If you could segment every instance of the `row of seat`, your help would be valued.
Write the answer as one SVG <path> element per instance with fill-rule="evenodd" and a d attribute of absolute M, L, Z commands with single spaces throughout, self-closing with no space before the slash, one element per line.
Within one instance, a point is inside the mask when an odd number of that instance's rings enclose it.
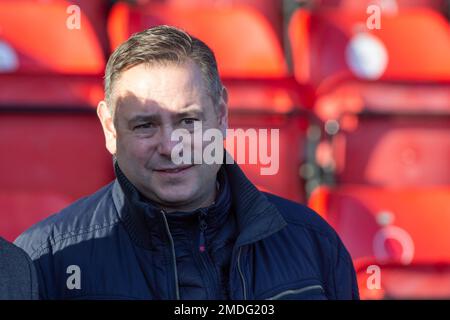
<path fill-rule="evenodd" d="M 102 19 L 99 13 L 106 10 L 106 1 L 68 0 L 50 0 L 46 1 L 26 0 L 5 0 L 0 3 L 0 13 L 2 48 L 2 71 L 76 73 L 103 73 L 106 57 L 132 33 L 159 24 L 177 25 L 202 38 L 216 51 L 223 76 L 228 77 L 256 77 L 267 76 L 282 77 L 289 73 L 284 54 L 282 37 L 276 31 L 275 23 L 269 19 L 268 7 L 274 12 L 281 12 L 280 1 L 254 1 L 250 0 L 228 1 L 197 0 L 193 1 L 140 1 L 141 5 L 132 5 L 119 1 L 105 15 L 108 19 Z M 393 15 L 381 11 L 382 29 L 369 31 L 365 26 L 368 15 L 363 8 L 374 0 L 353 2 L 361 5 L 360 10 L 327 9 L 334 7 L 324 4 L 321 10 L 298 10 L 289 18 L 288 35 L 294 61 L 294 73 L 298 81 L 317 85 L 325 79 L 347 76 L 354 74 L 364 76 L 372 70 L 358 70 L 358 61 L 364 67 L 361 59 L 367 57 L 369 64 L 377 64 L 376 58 L 365 56 L 358 45 L 365 44 L 376 53 L 386 51 L 388 62 L 380 76 L 383 80 L 403 78 L 409 80 L 448 80 L 449 64 L 444 58 L 448 56 L 448 24 L 444 17 L 434 10 L 422 7 L 405 10 Z M 78 12 L 72 9 L 72 3 L 81 6 L 79 29 L 72 29 L 72 16 Z M 100 33 L 107 34 L 110 45 L 108 52 L 102 52 L 102 37 Z M 366 38 L 354 37 L 368 32 L 375 37 Z M 410 0 L 405 3 L 429 3 L 426 1 Z M 421 59 L 422 63 L 414 63 L 416 59 Z M 57 42 L 59 50 L 53 50 Z M 378 62 L 380 69 L 384 63 Z M 211 2 L 217 5 L 205 5 Z M 327 63 L 319 63 L 325 59 Z"/>

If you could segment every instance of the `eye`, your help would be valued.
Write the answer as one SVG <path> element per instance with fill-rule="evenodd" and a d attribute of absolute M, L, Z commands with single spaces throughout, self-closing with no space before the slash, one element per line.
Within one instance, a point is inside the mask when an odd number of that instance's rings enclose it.
<path fill-rule="evenodd" d="M 185 118 L 181 120 L 181 123 L 184 125 L 192 125 L 197 121 L 199 120 L 195 118 Z"/>
<path fill-rule="evenodd" d="M 154 127 L 156 126 L 152 123 L 143 123 L 145 124 L 141 124 L 134 127 L 134 130 L 143 129 L 155 128 Z"/>

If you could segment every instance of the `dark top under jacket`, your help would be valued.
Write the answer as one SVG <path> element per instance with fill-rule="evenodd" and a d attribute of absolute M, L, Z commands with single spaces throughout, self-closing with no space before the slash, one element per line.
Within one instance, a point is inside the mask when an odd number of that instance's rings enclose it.
<path fill-rule="evenodd" d="M 355 273 L 350 255 L 333 229 L 316 213 L 304 206 L 271 194 L 260 192 L 247 178 L 236 163 L 222 165 L 218 175 L 219 187 L 215 203 L 208 207 L 189 212 L 167 213 L 144 198 L 124 175 L 116 162 L 115 167 L 117 179 L 94 194 L 80 200 L 29 229 L 16 240 L 16 244 L 24 249 L 35 263 L 38 275 L 41 298 L 46 299 L 333 299 L 359 299 Z"/>

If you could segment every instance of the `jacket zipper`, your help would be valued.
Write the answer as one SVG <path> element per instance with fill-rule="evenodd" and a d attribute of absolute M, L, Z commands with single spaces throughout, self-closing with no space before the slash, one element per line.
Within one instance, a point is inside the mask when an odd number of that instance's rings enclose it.
<path fill-rule="evenodd" d="M 206 213 L 202 211 L 200 211 L 199 218 L 199 226 L 200 230 L 199 243 L 198 247 L 199 251 L 203 253 L 204 252 L 206 251 L 206 247 L 205 232 L 207 227 L 206 218 Z"/>
<path fill-rule="evenodd" d="M 172 255 L 174 272 L 175 282 L 176 296 L 176 300 L 180 300 L 179 286 L 178 279 L 178 275 L 176 261 L 176 257 L 174 243 L 168 224 L 167 219 L 165 215 L 165 211 L 161 209 L 161 214 L 162 214 L 167 234 L 168 234 L 169 240 L 170 242 Z"/>
<path fill-rule="evenodd" d="M 277 294 L 277 295 L 271 297 L 266 299 L 267 300 L 275 300 L 279 299 L 284 296 L 291 294 L 298 294 L 313 290 L 319 289 L 322 291 L 324 290 L 322 286 L 320 285 L 312 285 L 300 289 L 292 290 L 287 290 Z"/>
<path fill-rule="evenodd" d="M 198 256 L 200 261 L 203 266 L 208 277 L 212 285 L 217 289 L 217 293 L 222 288 L 216 285 L 216 280 L 220 279 L 217 273 L 217 271 L 206 250 L 207 249 L 206 236 L 206 230 L 208 226 L 206 220 L 207 212 L 201 210 L 198 216 L 199 222 L 199 228 L 200 230 L 198 246 L 199 254 Z M 207 294 L 210 295 L 210 293 Z"/>

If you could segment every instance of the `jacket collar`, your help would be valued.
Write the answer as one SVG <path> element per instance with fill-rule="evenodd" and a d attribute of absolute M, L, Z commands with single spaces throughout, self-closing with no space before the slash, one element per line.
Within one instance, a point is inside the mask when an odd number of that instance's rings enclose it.
<path fill-rule="evenodd" d="M 237 239 L 236 246 L 252 243 L 267 237 L 285 227 L 287 223 L 277 209 L 248 179 L 237 164 L 234 162 L 231 164 L 223 164 L 219 172 L 218 179 L 222 173 L 226 180 L 226 184 L 229 185 L 230 197 L 226 198 L 227 202 L 231 202 L 232 209 L 236 216 L 239 234 Z M 131 182 L 128 180 L 115 162 L 114 166 L 117 179 L 114 183 L 112 192 L 114 204 L 116 208 L 120 218 L 123 222 L 133 241 L 138 245 L 147 248 L 151 247 L 151 236 L 152 232 L 162 233 L 163 218 L 159 209 L 144 199 Z M 213 205 L 205 210 L 216 210 L 217 206 Z M 220 201 L 220 195 L 225 193 L 221 191 L 216 202 Z M 221 187 L 225 184 L 221 182 Z"/>
<path fill-rule="evenodd" d="M 143 199 L 132 183 L 129 181 L 120 169 L 116 161 L 114 161 L 114 170 L 116 175 L 116 179 L 114 182 L 112 192 L 113 201 L 119 216 L 133 241 L 139 246 L 146 248 L 151 248 L 151 226 L 159 223 L 149 225 L 146 213 L 151 210 L 147 203 Z M 156 220 L 161 215 L 155 215 Z M 163 223 L 162 216 L 160 222 Z"/>
<path fill-rule="evenodd" d="M 187 236 L 190 238 L 193 234 L 195 235 L 199 232 L 201 223 L 205 225 L 204 235 L 208 244 L 222 228 L 225 224 L 230 214 L 231 198 L 230 188 L 226 174 L 222 167 L 217 174 L 217 193 L 214 203 L 206 207 L 199 208 L 190 212 L 182 211 L 177 211 L 166 214 L 167 221 L 172 235 L 174 238 Z"/>
<path fill-rule="evenodd" d="M 239 231 L 239 235 L 237 239 L 236 246 L 240 246 L 258 241 L 269 236 L 285 227 L 287 223 L 278 210 L 267 198 L 263 193 L 256 188 L 245 175 L 239 166 L 234 162 L 231 164 L 223 164 L 227 173 L 228 178 L 230 182 L 233 205 L 236 214 Z"/>

